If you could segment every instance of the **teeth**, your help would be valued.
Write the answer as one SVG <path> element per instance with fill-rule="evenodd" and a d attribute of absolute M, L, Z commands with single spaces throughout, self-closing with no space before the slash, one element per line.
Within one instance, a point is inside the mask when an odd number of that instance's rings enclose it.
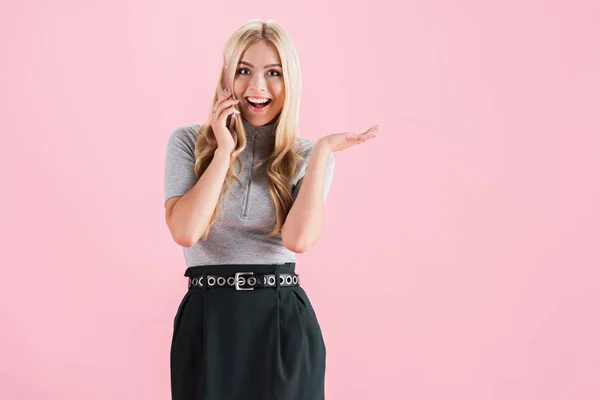
<path fill-rule="evenodd" d="M 248 98 L 248 100 L 254 103 L 258 103 L 260 104 L 265 103 L 269 101 L 269 99 L 253 98 Z"/>

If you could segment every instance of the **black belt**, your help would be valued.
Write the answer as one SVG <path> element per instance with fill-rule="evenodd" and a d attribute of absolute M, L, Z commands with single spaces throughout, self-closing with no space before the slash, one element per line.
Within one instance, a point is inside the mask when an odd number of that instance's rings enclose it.
<path fill-rule="evenodd" d="M 277 281 L 276 274 L 256 274 L 252 272 L 238 272 L 233 275 L 218 275 L 210 274 L 203 276 L 189 277 L 188 282 L 188 288 L 201 288 L 205 287 L 204 279 L 206 279 L 207 287 L 219 287 L 234 288 L 237 290 L 253 290 L 256 288 L 272 288 L 277 287 Z M 279 286 L 283 287 L 300 286 L 299 277 L 296 273 L 279 273 Z"/>

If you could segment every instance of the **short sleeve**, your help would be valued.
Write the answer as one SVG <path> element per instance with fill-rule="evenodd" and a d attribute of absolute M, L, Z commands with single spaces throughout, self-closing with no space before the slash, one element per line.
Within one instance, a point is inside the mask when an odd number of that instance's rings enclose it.
<path fill-rule="evenodd" d="M 330 153 L 327 158 L 325 170 L 324 189 L 324 202 L 326 202 L 330 188 L 332 183 L 334 172 L 335 163 L 335 159 L 333 153 Z M 297 197 L 304 178 L 303 175 L 298 181 L 296 185 L 294 185 L 292 189 L 292 193 L 293 201 L 295 201 Z M 306 171 L 305 167 L 304 174 Z M 308 164 L 308 157 L 307 162 Z"/>
<path fill-rule="evenodd" d="M 186 193 L 197 183 L 197 179 L 194 168 L 195 163 L 194 148 L 195 148 L 197 129 L 195 132 L 195 126 L 186 125 L 179 127 L 172 132 L 168 140 L 165 159 L 164 180 L 164 198 L 165 206 L 168 199 L 175 196 L 182 196 Z"/>

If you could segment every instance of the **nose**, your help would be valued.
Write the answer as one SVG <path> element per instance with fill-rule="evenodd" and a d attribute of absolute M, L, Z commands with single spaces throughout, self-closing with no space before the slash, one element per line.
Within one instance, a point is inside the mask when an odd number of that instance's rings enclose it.
<path fill-rule="evenodd" d="M 262 92 L 266 91 L 266 82 L 265 77 L 261 74 L 253 74 L 253 75 L 250 82 L 250 87 L 256 91 L 257 92 Z"/>

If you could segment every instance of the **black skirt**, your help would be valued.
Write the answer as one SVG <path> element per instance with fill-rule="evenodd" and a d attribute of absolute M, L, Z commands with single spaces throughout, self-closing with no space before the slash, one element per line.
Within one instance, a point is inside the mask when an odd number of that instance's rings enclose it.
<path fill-rule="evenodd" d="M 259 288 L 245 291 L 222 287 L 200 288 L 190 287 L 182 300 L 175 316 L 170 355 L 171 386 L 172 400 L 324 400 L 324 384 L 326 360 L 326 348 L 316 315 L 305 291 L 299 286 L 288 287 L 282 286 L 275 288 Z M 259 274 L 263 273 L 294 272 L 296 263 L 280 264 L 237 264 L 196 266 L 188 268 L 185 273 L 185 277 L 198 276 L 205 274 L 231 274 L 249 271 Z"/>

